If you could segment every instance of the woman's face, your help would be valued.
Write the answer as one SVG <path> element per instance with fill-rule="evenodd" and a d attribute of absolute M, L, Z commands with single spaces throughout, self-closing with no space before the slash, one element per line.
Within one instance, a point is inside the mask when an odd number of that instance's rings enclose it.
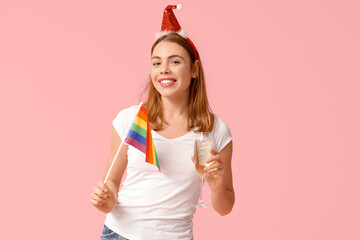
<path fill-rule="evenodd" d="M 154 86 L 161 95 L 163 97 L 169 97 L 173 98 L 182 97 L 186 97 L 189 92 L 189 87 L 191 82 L 191 78 L 196 76 L 195 71 L 192 71 L 190 56 L 186 50 L 186 49 L 176 43 L 167 41 L 162 41 L 157 44 L 153 51 L 151 61 L 151 79 Z"/>

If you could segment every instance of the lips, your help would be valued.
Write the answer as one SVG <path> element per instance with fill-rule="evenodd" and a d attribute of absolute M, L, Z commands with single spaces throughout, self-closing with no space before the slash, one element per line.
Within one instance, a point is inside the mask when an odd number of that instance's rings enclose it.
<path fill-rule="evenodd" d="M 176 81 L 176 79 L 172 78 L 161 78 L 157 81 L 159 82 L 161 86 L 166 87 L 173 85 Z"/>

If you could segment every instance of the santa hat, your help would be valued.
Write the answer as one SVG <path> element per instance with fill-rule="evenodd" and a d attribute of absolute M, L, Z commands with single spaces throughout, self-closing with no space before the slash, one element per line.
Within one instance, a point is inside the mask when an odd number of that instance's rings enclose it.
<path fill-rule="evenodd" d="M 177 33 L 188 40 L 188 41 L 192 46 L 194 50 L 195 54 L 195 60 L 199 59 L 198 58 L 197 53 L 195 46 L 192 42 L 187 36 L 186 32 L 182 29 L 173 12 L 173 9 L 178 9 L 179 11 L 183 9 L 183 7 L 180 3 L 176 5 L 169 5 L 165 8 L 163 18 L 161 29 L 161 32 L 157 33 L 156 35 L 156 39 L 157 39 L 172 32 L 176 32 Z"/>

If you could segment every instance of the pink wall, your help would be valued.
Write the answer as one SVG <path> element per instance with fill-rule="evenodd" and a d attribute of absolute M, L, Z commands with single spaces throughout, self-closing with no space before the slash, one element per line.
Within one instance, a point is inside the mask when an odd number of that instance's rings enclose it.
<path fill-rule="evenodd" d="M 360 84 L 360 4 L 359 0 L 333 1 L 282 1 L 278 0 L 230 1 L 226 4 L 216 1 L 184 1 L 184 10 L 176 13 L 178 19 L 198 48 L 205 67 L 209 96 L 213 110 L 230 125 L 234 139 L 233 168 L 236 202 L 233 212 L 222 218 L 212 210 L 199 209 L 195 217 L 195 239 L 294 240 L 360 240 L 360 196 L 359 192 L 360 174 L 360 127 L 359 98 Z M 168 1 L 144 1 L 52 0 L 15 1 L 1 0 L 0 5 L 0 29 L 1 179 L 1 239 L 99 239 L 105 216 L 90 205 L 89 200 L 92 187 L 102 176 L 110 144 L 111 122 L 121 109 L 137 103 L 149 73 L 150 47 L 161 24 L 162 12 Z M 204 199 L 210 201 L 208 189 Z"/>

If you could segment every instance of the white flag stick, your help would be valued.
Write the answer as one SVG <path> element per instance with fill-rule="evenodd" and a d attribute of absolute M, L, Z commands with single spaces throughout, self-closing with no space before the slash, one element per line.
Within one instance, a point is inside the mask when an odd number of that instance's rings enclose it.
<path fill-rule="evenodd" d="M 106 177 L 104 181 L 104 183 L 106 183 L 111 170 L 115 162 L 115 160 L 117 157 L 123 144 L 123 141 L 122 141 L 117 151 L 115 156 L 109 169 Z"/>
<path fill-rule="evenodd" d="M 104 183 L 106 183 L 113 166 L 118 155 L 123 144 L 123 143 L 125 140 L 136 117 L 139 111 L 141 106 L 144 103 L 140 102 L 137 109 L 136 114 L 133 118 L 131 122 L 130 121 L 130 126 L 129 126 L 125 136 L 120 145 L 113 160 L 111 165 L 109 169 L 106 177 L 104 181 Z"/>

